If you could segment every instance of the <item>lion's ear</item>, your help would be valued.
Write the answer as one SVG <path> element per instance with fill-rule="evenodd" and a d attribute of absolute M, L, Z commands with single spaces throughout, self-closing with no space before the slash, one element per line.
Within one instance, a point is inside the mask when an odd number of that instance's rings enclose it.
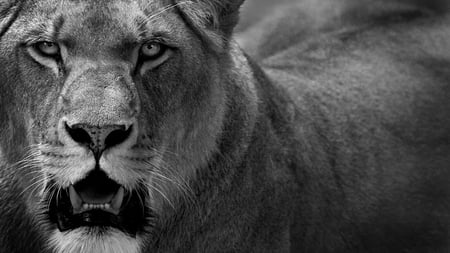
<path fill-rule="evenodd" d="M 210 12 L 212 25 L 216 28 L 220 29 L 225 35 L 231 34 L 239 19 L 239 7 L 243 4 L 244 0 L 198 0 L 203 4 L 205 9 Z"/>
<path fill-rule="evenodd" d="M 239 19 L 239 9 L 245 0 L 179 0 L 177 4 L 190 20 L 196 24 L 219 32 L 226 37 L 230 36 Z"/>
<path fill-rule="evenodd" d="M 0 0 L 0 39 L 3 35 L 8 29 L 10 25 L 14 20 L 17 13 L 18 12 L 23 1 L 21 0 Z"/>

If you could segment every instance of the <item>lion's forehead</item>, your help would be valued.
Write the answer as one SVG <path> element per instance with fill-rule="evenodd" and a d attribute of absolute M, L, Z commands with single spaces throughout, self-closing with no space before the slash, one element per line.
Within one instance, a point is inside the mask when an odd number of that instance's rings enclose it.
<path fill-rule="evenodd" d="M 28 23 L 25 27 L 29 34 L 37 34 L 41 33 L 50 36 L 58 36 L 58 39 L 80 44 L 81 48 L 93 48 L 101 42 L 102 46 L 107 46 L 108 43 L 116 45 L 122 42 L 128 42 L 133 39 L 138 40 L 139 36 L 147 32 L 166 30 L 170 30 L 166 17 L 170 11 L 170 6 L 164 1 L 140 1 L 112 0 L 104 1 L 47 0 L 43 1 L 36 1 L 34 5 L 30 5 L 27 11 L 27 20 L 23 23 Z M 29 18 L 31 13 L 34 18 Z"/>
<path fill-rule="evenodd" d="M 40 12 L 49 14 L 59 10 L 68 13 L 80 11 L 87 13 L 94 10 L 102 9 L 106 11 L 111 11 L 113 12 L 118 10 L 125 13 L 130 14 L 135 10 L 141 10 L 149 13 L 158 11 L 162 8 L 172 4 L 170 0 L 106 0 L 102 1 L 80 0 L 34 0 L 30 1 L 26 1 L 29 3 L 28 7 Z"/>

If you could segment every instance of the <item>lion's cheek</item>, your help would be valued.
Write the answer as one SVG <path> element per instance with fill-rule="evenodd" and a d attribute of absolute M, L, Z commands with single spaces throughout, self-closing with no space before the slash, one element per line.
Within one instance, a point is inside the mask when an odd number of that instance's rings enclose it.
<path fill-rule="evenodd" d="M 189 178 L 193 176 L 196 170 L 203 168 L 211 158 L 212 154 L 216 153 L 218 149 L 217 145 L 220 140 L 222 132 L 225 111 L 224 98 L 218 97 L 213 101 L 206 101 L 202 107 L 202 113 L 199 113 L 199 108 L 193 106 L 188 112 L 184 111 L 171 116 L 164 128 L 164 134 L 165 138 L 164 142 L 168 153 L 174 153 L 178 155 L 167 161 L 172 167 L 176 168 L 184 178 Z"/>

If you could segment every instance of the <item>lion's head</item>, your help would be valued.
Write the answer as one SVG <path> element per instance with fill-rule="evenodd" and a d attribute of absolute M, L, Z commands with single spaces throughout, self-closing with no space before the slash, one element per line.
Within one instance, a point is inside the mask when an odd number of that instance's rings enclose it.
<path fill-rule="evenodd" d="M 47 231 L 49 244 L 58 252 L 64 252 L 91 249 L 94 253 L 106 248 L 108 252 L 136 252 L 143 242 L 145 233 L 151 233 L 162 217 L 171 215 L 182 203 L 193 200 L 193 184 L 200 168 L 204 167 L 218 153 L 225 134 L 226 117 L 231 99 L 232 81 L 238 79 L 232 66 L 238 60 L 231 57 L 229 37 L 236 22 L 236 11 L 242 1 L 119 1 L 46 1 L 11 1 L 9 12 L 2 25 L 9 25 L 1 40 L 0 47 L 3 70 L 0 74 L 1 83 L 1 153 L 4 160 L 10 163 L 19 161 L 14 173 L 21 185 L 28 213 L 32 214 L 34 221 Z"/>

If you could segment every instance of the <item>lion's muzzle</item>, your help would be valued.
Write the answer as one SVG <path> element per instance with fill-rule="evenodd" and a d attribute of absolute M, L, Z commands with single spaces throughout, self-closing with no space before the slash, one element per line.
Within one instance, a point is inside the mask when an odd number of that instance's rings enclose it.
<path fill-rule="evenodd" d="M 61 115 L 57 128 L 57 137 L 61 145 L 59 151 L 65 154 L 61 159 L 74 157 L 78 164 L 70 164 L 59 167 L 59 172 L 52 176 L 60 181 L 51 182 L 47 185 L 58 184 L 61 190 L 48 195 L 50 220 L 56 224 L 60 231 L 68 231 L 83 227 L 87 228 L 94 227 L 101 229 L 116 228 L 132 236 L 142 229 L 150 213 L 145 204 L 149 197 L 142 190 L 141 182 L 135 177 L 127 177 L 133 171 L 128 165 L 128 158 L 134 155 L 133 147 L 137 145 L 139 128 L 139 103 L 133 83 L 123 68 L 111 65 L 92 65 L 74 72 L 65 85 L 59 102 Z"/>

